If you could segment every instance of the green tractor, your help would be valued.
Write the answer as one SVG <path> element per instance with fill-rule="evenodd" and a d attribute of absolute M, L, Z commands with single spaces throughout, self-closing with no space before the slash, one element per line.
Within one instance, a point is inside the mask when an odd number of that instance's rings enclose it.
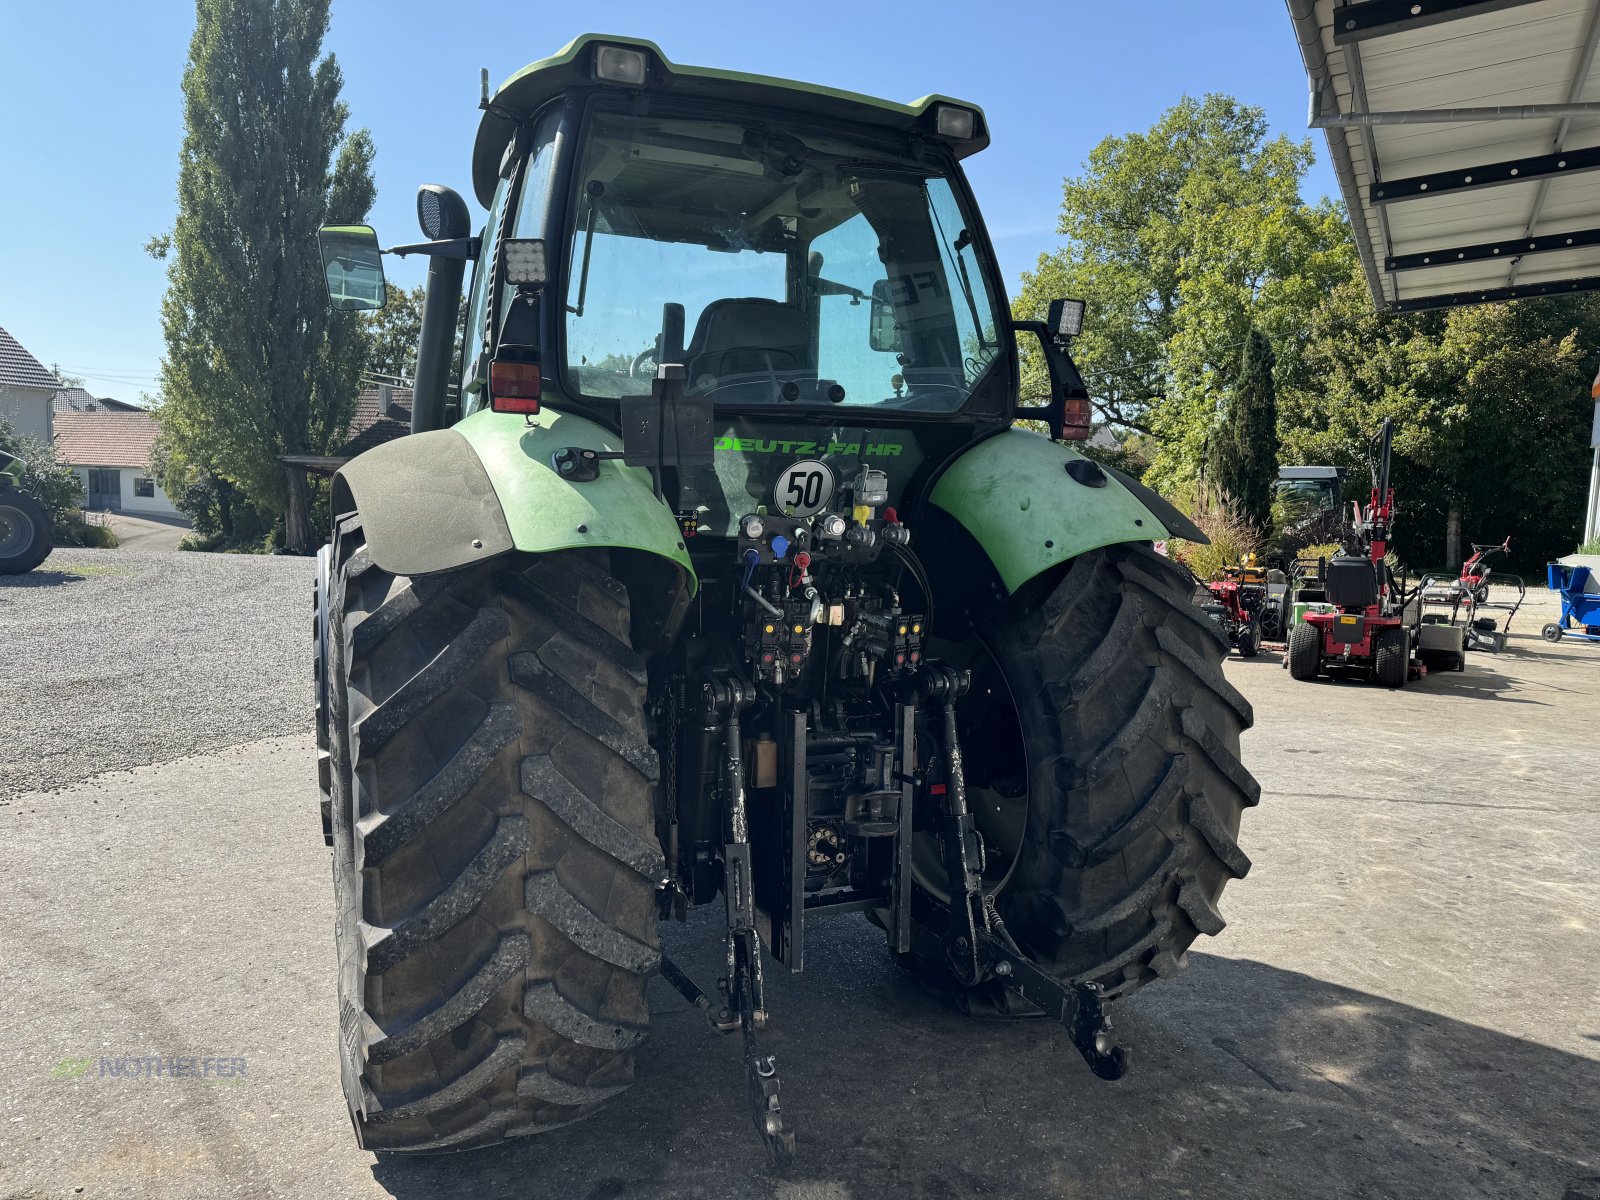
<path fill-rule="evenodd" d="M 658 973 L 722 1031 L 741 1035 L 753 1118 L 775 1161 L 793 1154 L 768 1027 L 764 972 L 805 966 L 808 924 L 857 913 L 883 930 L 889 955 L 975 1012 L 1057 1019 L 1096 1076 L 1117 1079 L 1128 1064 L 1106 1021 L 1107 1004 L 1183 967 L 1193 939 L 1222 930 L 1219 894 L 1250 867 L 1236 834 L 1259 789 L 1238 756 L 1252 710 L 1218 668 L 1228 645 L 1190 597 L 1191 579 L 1151 542 L 1204 536 L 1162 498 L 1073 448 L 1089 431 L 1089 398 L 1068 350 L 1083 304 L 1057 301 L 1045 322 L 1011 320 L 995 256 L 960 164 L 990 141 L 980 109 L 939 95 L 906 105 L 800 83 L 673 64 L 649 41 L 587 35 L 484 95 L 472 179 L 487 218 L 475 235 L 464 199 L 434 184 L 419 193 L 424 241 L 388 251 L 429 256 L 413 433 L 350 461 L 333 482 L 334 533 L 319 557 L 315 609 L 323 831 L 334 853 L 343 1085 L 360 1145 L 378 1151 L 462 1150 L 567 1125 L 628 1086 L 647 1026 L 646 979 Z M 335 306 L 359 311 L 382 303 L 382 250 L 369 227 L 325 228 L 321 247 Z M 698 981 L 661 954 L 658 924 L 715 902 L 727 913 L 723 979 Z M 1050 371 L 1049 403 L 1018 407 L 1018 339 L 1033 339 Z M 451 345 L 467 262 L 465 346 Z"/>
<path fill-rule="evenodd" d="M 33 570 L 43 562 L 53 548 L 52 522 L 48 511 L 24 486 L 24 461 L 0 449 L 0 575 L 19 575 Z"/>

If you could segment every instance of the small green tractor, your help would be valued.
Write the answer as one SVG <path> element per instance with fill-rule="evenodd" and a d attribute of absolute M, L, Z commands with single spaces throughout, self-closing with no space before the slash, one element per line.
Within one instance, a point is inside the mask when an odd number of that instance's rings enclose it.
<path fill-rule="evenodd" d="M 1236 835 L 1260 790 L 1238 757 L 1252 709 L 1219 670 L 1227 643 L 1190 597 L 1190 577 L 1151 543 L 1204 536 L 1154 492 L 1077 452 L 1089 429 L 1090 401 L 1068 351 L 1084 306 L 1059 300 L 1045 322 L 1012 320 L 995 256 L 961 168 L 990 138 L 980 109 L 939 95 L 907 105 L 781 80 L 673 64 L 646 41 L 587 35 L 485 94 L 471 172 L 482 224 L 453 190 L 427 184 L 418 197 L 424 240 L 387 251 L 429 257 L 412 434 L 354 458 L 334 479 L 332 541 L 319 553 L 315 599 L 323 830 L 334 854 L 343 1085 L 360 1144 L 376 1151 L 464 1150 L 568 1124 L 631 1084 L 654 974 L 742 1043 L 754 1121 L 775 1161 L 791 1156 L 763 976 L 807 965 L 810 923 L 855 913 L 882 929 L 888 954 L 974 1012 L 1054 1018 L 1096 1075 L 1114 1080 L 1128 1065 L 1106 1022 L 1107 1004 L 1181 968 L 1193 939 L 1222 930 L 1219 894 L 1250 867 Z M 368 226 L 325 228 L 322 254 L 334 306 L 359 312 L 383 302 L 382 250 Z M 714 902 L 727 914 L 723 978 L 699 982 L 662 954 L 658 924 Z M 1019 408 L 1018 340 L 1036 344 L 1049 371 L 1049 402 Z M 467 263 L 465 345 L 452 344 Z"/>
<path fill-rule="evenodd" d="M 24 464 L 22 460 L 0 449 L 0 575 L 19 575 L 33 570 L 48 557 L 53 547 L 52 523 L 48 511 L 24 486 Z"/>

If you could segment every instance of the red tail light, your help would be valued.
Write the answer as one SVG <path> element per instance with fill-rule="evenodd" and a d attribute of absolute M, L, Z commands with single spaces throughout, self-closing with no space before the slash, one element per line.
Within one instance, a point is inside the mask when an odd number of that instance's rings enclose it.
<path fill-rule="evenodd" d="M 1090 436 L 1091 416 L 1090 400 L 1085 397 L 1064 399 L 1062 411 L 1063 440 L 1085 440 Z"/>
<path fill-rule="evenodd" d="M 541 380 L 540 369 L 537 364 L 491 360 L 489 372 L 489 388 L 491 408 L 497 412 L 510 413 L 537 414 L 540 410 Z"/>

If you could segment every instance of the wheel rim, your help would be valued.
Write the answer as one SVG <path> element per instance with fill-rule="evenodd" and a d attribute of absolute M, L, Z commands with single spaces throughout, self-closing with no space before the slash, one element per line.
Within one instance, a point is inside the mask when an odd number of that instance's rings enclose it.
<path fill-rule="evenodd" d="M 956 708 L 969 807 L 985 847 L 984 893 L 998 895 L 1010 880 L 1019 861 L 1027 826 L 1030 772 L 1019 712 L 1002 669 L 989 647 L 978 638 L 962 646 L 944 646 L 943 659 L 973 671 L 971 688 Z M 948 881 L 941 851 L 941 836 L 922 828 L 913 834 L 911 873 L 916 883 L 941 902 L 949 903 Z"/>
<path fill-rule="evenodd" d="M 34 534 L 32 522 L 26 513 L 12 505 L 0 504 L 0 559 L 17 557 L 26 552 L 34 542 Z"/>

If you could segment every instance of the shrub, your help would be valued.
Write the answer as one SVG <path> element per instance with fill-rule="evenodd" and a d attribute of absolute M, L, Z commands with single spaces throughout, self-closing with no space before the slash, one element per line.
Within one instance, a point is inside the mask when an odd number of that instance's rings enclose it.
<path fill-rule="evenodd" d="M 210 552 L 216 550 L 222 545 L 223 535 L 219 533 L 203 534 L 196 531 L 185 534 L 179 541 L 177 549 L 183 551 Z"/>
<path fill-rule="evenodd" d="M 1226 504 L 1216 503 L 1203 506 L 1193 513 L 1191 519 L 1211 539 L 1209 544 L 1175 540 L 1169 544 L 1169 554 L 1187 566 L 1201 580 L 1209 579 L 1218 574 L 1224 566 L 1239 564 L 1247 554 L 1260 553 L 1262 546 L 1261 534 L 1248 521 L 1231 511 Z"/>
<path fill-rule="evenodd" d="M 0 416 L 0 450 L 5 450 L 23 462 L 22 486 L 44 506 L 51 516 L 57 539 L 73 545 L 71 528 L 83 499 L 82 485 L 76 473 L 69 467 L 57 461 L 51 446 L 17 434 L 13 425 Z"/>
<path fill-rule="evenodd" d="M 1331 559 L 1341 554 L 1342 546 L 1337 542 L 1324 543 L 1308 545 L 1301 548 L 1295 557 L 1312 559 L 1319 558 Z"/>
<path fill-rule="evenodd" d="M 110 527 L 102 525 L 83 524 L 76 527 L 74 533 L 81 538 L 77 545 L 90 548 L 109 549 L 117 548 L 121 543 Z"/>
<path fill-rule="evenodd" d="M 1574 552 L 1575 554 L 1590 555 L 1600 555 L 1600 537 L 1595 537 L 1579 545 Z"/>

